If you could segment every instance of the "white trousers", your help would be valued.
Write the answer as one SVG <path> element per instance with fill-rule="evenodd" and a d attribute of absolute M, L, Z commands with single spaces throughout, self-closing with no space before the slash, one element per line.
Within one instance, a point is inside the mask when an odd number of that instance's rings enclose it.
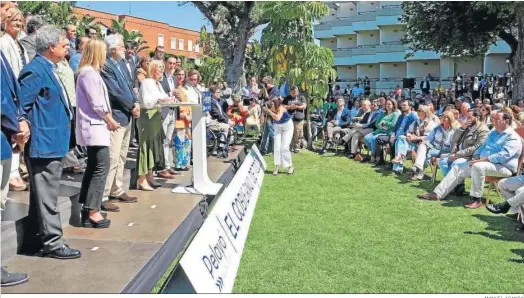
<path fill-rule="evenodd" d="M 524 175 L 517 176 L 503 179 L 497 183 L 502 194 L 504 199 L 511 205 L 510 213 L 520 213 L 522 223 L 524 223 Z"/>
<path fill-rule="evenodd" d="M 292 166 L 292 161 L 290 147 L 291 142 L 293 138 L 294 130 L 294 126 L 292 121 L 288 119 L 288 121 L 282 124 L 273 123 L 274 131 L 274 162 L 275 166 L 281 166 L 284 168 L 288 168 Z"/>
<path fill-rule="evenodd" d="M 165 169 L 175 168 L 174 155 L 174 148 L 173 143 L 176 117 L 176 113 L 174 109 L 169 109 L 168 113 L 163 120 L 162 124 L 165 135 L 165 139 L 163 144 L 163 148 L 165 159 Z"/>
<path fill-rule="evenodd" d="M 20 177 L 19 169 L 20 165 L 20 153 L 14 154 L 13 152 L 12 157 L 12 159 L 10 171 L 9 179 L 12 179 Z"/>
<path fill-rule="evenodd" d="M 463 163 L 456 166 L 453 166 L 451 170 L 437 186 L 434 191 L 440 198 L 444 198 L 459 184 L 463 182 L 466 178 L 471 177 L 471 185 L 470 196 L 477 198 L 482 198 L 486 175 L 487 176 L 506 177 L 512 176 L 512 172 L 507 168 L 500 164 L 495 164 L 488 162 L 479 162 L 470 167 L 468 163 Z"/>

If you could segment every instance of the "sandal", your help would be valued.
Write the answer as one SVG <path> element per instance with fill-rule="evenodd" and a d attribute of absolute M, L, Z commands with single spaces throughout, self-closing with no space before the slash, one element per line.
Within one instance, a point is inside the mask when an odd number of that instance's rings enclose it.
<path fill-rule="evenodd" d="M 279 168 L 278 167 L 274 169 L 276 170 L 273 171 L 273 176 L 277 176 L 279 173 Z"/>
<path fill-rule="evenodd" d="M 289 175 L 293 175 L 295 171 L 296 170 L 292 167 L 291 166 L 288 170 L 287 174 Z"/>

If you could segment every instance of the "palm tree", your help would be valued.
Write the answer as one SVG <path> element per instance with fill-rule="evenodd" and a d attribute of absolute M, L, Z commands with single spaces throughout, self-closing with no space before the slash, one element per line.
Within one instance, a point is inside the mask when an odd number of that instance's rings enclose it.
<path fill-rule="evenodd" d="M 125 18 L 120 21 L 112 20 L 112 28 L 117 32 L 123 36 L 125 42 L 129 41 L 133 41 L 137 44 L 138 50 L 137 48 L 137 52 L 140 52 L 144 50 L 149 49 L 149 46 L 145 45 L 148 43 L 143 38 L 143 37 L 142 33 L 137 30 L 132 30 L 131 32 L 126 29 L 125 26 L 126 19 Z"/>

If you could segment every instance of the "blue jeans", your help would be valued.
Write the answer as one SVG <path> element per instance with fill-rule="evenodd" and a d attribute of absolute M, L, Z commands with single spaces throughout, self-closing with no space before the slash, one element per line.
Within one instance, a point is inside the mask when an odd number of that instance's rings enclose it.
<path fill-rule="evenodd" d="M 454 161 L 453 162 L 449 161 L 449 156 L 444 157 L 440 158 L 438 163 L 443 173 L 444 178 L 449 172 L 453 166 L 458 166 L 463 163 L 468 163 L 469 161 L 468 159 L 462 158 L 457 159 Z"/>
<path fill-rule="evenodd" d="M 395 151 L 397 155 L 399 154 L 405 157 L 406 156 L 408 151 L 412 146 L 412 144 L 408 142 L 406 137 L 407 136 L 403 135 L 397 138 L 396 137 L 395 147 Z"/>
<path fill-rule="evenodd" d="M 371 156 L 373 156 L 375 155 L 376 139 L 378 136 L 379 135 L 374 135 L 372 132 L 364 137 L 364 142 L 367 148 L 369 148 L 371 152 Z"/>
<path fill-rule="evenodd" d="M 273 129 L 272 122 L 271 120 L 267 120 L 262 137 L 261 146 L 261 150 L 260 148 L 261 153 L 266 154 L 270 152 L 270 146 L 271 137 L 272 137 L 274 133 Z"/>

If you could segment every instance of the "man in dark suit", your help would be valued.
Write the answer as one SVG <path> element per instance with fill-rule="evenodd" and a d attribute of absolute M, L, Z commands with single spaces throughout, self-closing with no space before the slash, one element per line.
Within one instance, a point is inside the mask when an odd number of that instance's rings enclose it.
<path fill-rule="evenodd" d="M 11 144 L 17 144 L 17 151 L 22 149 L 29 138 L 30 131 L 20 132 L 20 127 L 18 120 L 19 111 L 18 102 L 20 88 L 13 72 L 3 53 L 0 52 L 1 57 L 0 61 L 1 73 L 0 77 L 1 81 L 1 133 L 1 154 L 0 179 L 1 183 L 0 188 L 2 191 L 1 201 L 3 206 L 7 193 L 7 188 L 11 164 L 12 153 Z M 26 282 L 29 278 L 27 274 L 23 273 L 11 273 L 2 267 L 1 270 L 1 287 L 12 286 Z"/>
<path fill-rule="evenodd" d="M 70 149 L 71 122 L 74 112 L 66 91 L 56 72 L 57 63 L 64 59 L 69 47 L 69 41 L 62 30 L 51 25 L 40 28 L 37 33 L 36 40 L 37 55 L 21 72 L 18 79 L 21 87 L 20 100 L 20 120 L 30 124 L 31 138 L 25 147 L 25 160 L 28 168 L 30 180 L 30 193 L 29 220 L 36 223 L 35 227 L 39 228 L 39 245 L 43 243 L 43 250 L 44 256 L 61 259 L 72 259 L 81 257 L 81 252 L 64 244 L 62 226 L 57 206 L 62 170 L 61 161 Z M 28 236 L 37 236 L 31 230 Z M 23 124 L 20 129 L 24 132 Z"/>
<path fill-rule="evenodd" d="M 211 129 L 220 131 L 224 133 L 227 137 L 229 131 L 230 123 L 230 119 L 223 110 L 219 102 L 220 98 L 220 91 L 217 85 L 210 87 L 210 91 L 212 100 L 210 113 L 212 120 L 211 125 Z"/>
<path fill-rule="evenodd" d="M 107 87 L 109 98 L 112 108 L 112 117 L 121 125 L 120 129 L 111 132 L 110 157 L 110 168 L 104 192 L 104 197 L 102 205 L 102 209 L 107 211 L 118 212 L 120 208 L 112 203 L 108 200 L 129 203 L 136 202 L 138 198 L 128 196 L 123 189 L 124 184 L 123 179 L 124 168 L 127 158 L 132 128 L 131 121 L 131 117 L 139 117 L 140 113 L 140 109 L 137 98 L 131 82 L 131 77 L 123 60 L 125 56 L 123 37 L 118 34 L 113 34 L 105 38 L 108 51 L 108 55 L 105 63 L 102 69 L 101 75 Z"/>
<path fill-rule="evenodd" d="M 136 44 L 133 40 L 128 40 L 125 44 L 125 59 L 123 59 L 123 63 L 126 65 L 126 69 L 128 70 L 130 82 L 133 87 L 134 92 L 138 95 L 138 87 L 137 72 L 138 58 L 135 53 L 136 49 Z M 138 133 L 137 120 L 133 118 L 131 120 L 131 128 L 130 147 L 138 147 Z"/>

